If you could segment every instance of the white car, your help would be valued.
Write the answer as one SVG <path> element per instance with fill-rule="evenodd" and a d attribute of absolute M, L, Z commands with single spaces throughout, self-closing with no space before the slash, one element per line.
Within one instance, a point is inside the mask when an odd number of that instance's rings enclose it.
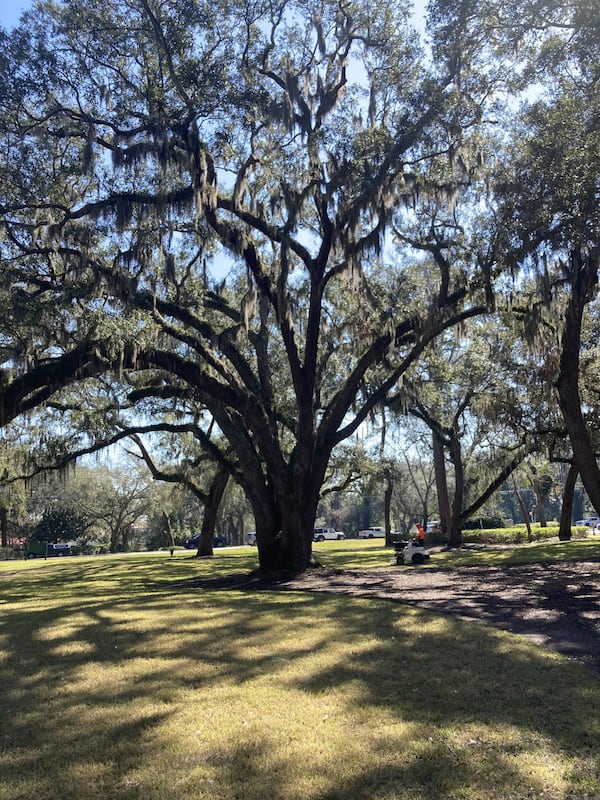
<path fill-rule="evenodd" d="M 248 545 L 255 546 L 256 544 L 256 532 L 249 532 L 245 534 L 245 543 Z"/>
<path fill-rule="evenodd" d="M 595 516 L 590 516 L 592 517 L 588 517 L 576 521 L 574 525 L 581 526 L 587 526 L 591 528 L 597 528 L 600 524 L 600 518 Z"/>
<path fill-rule="evenodd" d="M 362 530 L 358 532 L 358 538 L 385 538 L 385 529 L 381 527 L 370 527 L 370 528 Z"/>
<path fill-rule="evenodd" d="M 321 542 L 327 540 L 341 540 L 345 539 L 345 534 L 340 531 L 336 531 L 330 527 L 324 527 L 322 528 L 315 528 L 313 532 L 313 541 L 317 542 Z"/>

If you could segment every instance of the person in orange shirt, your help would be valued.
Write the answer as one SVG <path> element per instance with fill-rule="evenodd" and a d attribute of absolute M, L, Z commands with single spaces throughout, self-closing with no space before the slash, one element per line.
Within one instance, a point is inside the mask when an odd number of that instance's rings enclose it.
<path fill-rule="evenodd" d="M 424 545 L 425 541 L 425 535 L 423 526 L 421 522 L 416 522 L 415 524 L 417 531 L 417 539 L 420 544 Z"/>

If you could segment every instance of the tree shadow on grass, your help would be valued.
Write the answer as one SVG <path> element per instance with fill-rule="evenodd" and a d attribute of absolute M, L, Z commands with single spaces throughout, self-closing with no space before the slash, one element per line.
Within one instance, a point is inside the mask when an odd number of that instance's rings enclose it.
<path fill-rule="evenodd" d="M 495 785 L 515 787 L 514 798 L 539 795 L 544 787 L 515 757 L 515 744 L 508 734 L 505 749 L 492 745 L 493 731 L 517 731 L 522 748 L 535 760 L 541 741 L 575 759 L 585 759 L 600 746 L 598 681 L 583 669 L 509 635 L 398 604 L 337 595 L 248 590 L 235 581 L 226 592 L 177 577 L 177 567 L 168 566 L 172 580 L 157 581 L 156 570 L 131 567 L 122 572 L 110 565 L 62 568 L 61 578 L 23 575 L 0 619 L 5 687 L 0 700 L 5 800 L 55 798 L 151 798 L 185 800 L 192 797 L 291 800 L 299 797 L 307 751 L 293 742 L 307 735 L 301 703 L 312 709 L 329 706 L 355 726 L 332 744 L 327 738 L 341 735 L 324 718 L 312 721 L 330 755 L 313 752 L 319 782 L 309 796 L 327 800 L 371 798 L 442 800 L 468 788 L 474 798 L 493 798 Z M 224 701 L 240 704 L 227 729 L 211 731 L 211 721 Z M 275 725 L 263 706 L 271 691 L 285 704 L 295 697 L 295 707 L 281 707 Z M 212 733 L 196 746 L 185 731 L 189 712 L 194 726 Z M 242 715 L 254 720 L 251 735 L 244 735 Z M 470 728 L 487 731 L 488 738 L 470 739 Z M 173 747 L 172 763 L 162 755 Z M 460 742 L 453 732 L 468 731 Z M 153 759 L 162 767 L 152 773 Z"/>
<path fill-rule="evenodd" d="M 297 580 L 279 582 L 270 587 L 293 591 L 301 589 L 374 597 L 402 603 L 487 624 L 497 628 L 526 636 L 535 642 L 575 658 L 600 673 L 600 570 L 595 562 L 573 564 L 569 563 L 537 564 L 504 568 L 492 567 L 465 567 L 448 570 L 425 570 L 331 571 L 323 577 L 304 576 Z"/>

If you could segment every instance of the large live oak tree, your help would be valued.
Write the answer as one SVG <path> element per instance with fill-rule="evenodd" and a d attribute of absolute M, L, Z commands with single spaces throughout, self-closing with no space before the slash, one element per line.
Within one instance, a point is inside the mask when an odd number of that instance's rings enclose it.
<path fill-rule="evenodd" d="M 504 211 L 515 260 L 537 276 L 536 296 L 530 299 L 529 328 L 539 330 L 537 346 L 546 357 L 548 379 L 553 382 L 571 444 L 574 463 L 571 482 L 578 470 L 593 507 L 600 510 L 600 477 L 594 396 L 597 387 L 582 375 L 581 354 L 595 347 L 596 301 L 600 262 L 600 117 L 600 11 L 598 4 L 584 0 L 541 2 L 525 11 L 536 32 L 537 48 L 531 53 L 530 68 L 525 74 L 535 78 L 543 74 L 544 83 L 521 117 L 518 140 L 507 169 L 508 180 L 502 188 Z M 543 328 L 557 331 L 553 342 Z"/>
<path fill-rule="evenodd" d="M 458 19 L 432 62 L 423 60 L 403 6 L 336 2 L 236 2 L 224 4 L 143 0 L 69 0 L 60 4 L 43 3 L 3 44 L 1 158 L 5 177 L 0 196 L 2 290 L 9 313 L 2 330 L 5 382 L 3 420 L 47 400 L 63 385 L 101 375 L 132 386 L 127 399 L 145 413 L 200 413 L 208 432 L 215 424 L 228 446 L 207 434 L 205 443 L 219 463 L 243 487 L 255 514 L 260 563 L 264 568 L 302 570 L 310 564 L 313 523 L 332 450 L 361 428 L 433 340 L 445 330 L 487 310 L 492 305 L 496 251 L 475 219 L 481 208 L 477 192 L 490 69 L 477 76 L 455 54 L 463 30 Z"/>

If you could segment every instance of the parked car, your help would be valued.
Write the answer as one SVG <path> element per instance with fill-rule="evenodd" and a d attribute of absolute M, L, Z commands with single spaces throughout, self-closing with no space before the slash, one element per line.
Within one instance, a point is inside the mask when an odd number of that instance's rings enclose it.
<path fill-rule="evenodd" d="M 324 527 L 320 528 L 315 528 L 313 532 L 313 541 L 320 542 L 327 540 L 341 540 L 345 539 L 345 534 L 340 531 L 336 531 L 330 527 Z"/>
<path fill-rule="evenodd" d="M 256 544 L 256 532 L 252 531 L 254 532 L 249 532 L 245 534 L 245 543 L 248 545 L 255 546 Z"/>
<path fill-rule="evenodd" d="M 600 524 L 600 518 L 595 516 L 590 516 L 592 517 L 587 517 L 576 521 L 574 525 L 581 526 L 587 526 L 591 528 L 597 528 Z"/>
<path fill-rule="evenodd" d="M 197 549 L 199 545 L 200 538 L 200 534 L 185 540 L 184 544 L 185 548 L 190 549 Z M 222 537 L 216 536 L 213 541 L 213 547 L 225 547 L 227 544 L 226 540 Z"/>
<path fill-rule="evenodd" d="M 371 527 L 366 529 L 358 531 L 358 538 L 385 538 L 385 529 L 381 527 Z"/>

